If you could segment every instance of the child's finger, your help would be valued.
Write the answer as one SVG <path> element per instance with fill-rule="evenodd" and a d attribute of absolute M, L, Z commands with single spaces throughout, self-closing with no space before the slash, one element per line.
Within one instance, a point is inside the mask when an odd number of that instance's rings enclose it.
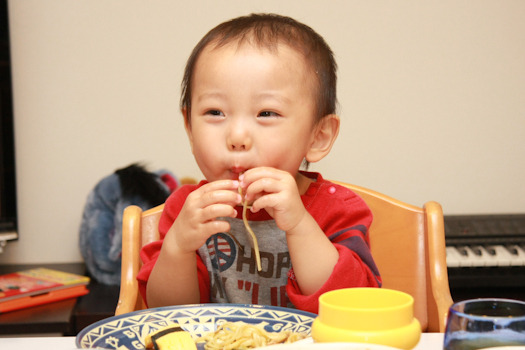
<path fill-rule="evenodd" d="M 219 191 L 208 192 L 204 193 L 200 198 L 200 206 L 203 208 L 216 204 L 227 204 L 231 206 L 234 206 L 240 203 L 242 199 L 240 194 L 236 191 L 228 190 L 217 190 Z"/>
<path fill-rule="evenodd" d="M 236 190 L 239 185 L 239 181 L 237 180 L 218 180 L 206 184 L 199 188 L 198 191 L 208 192 L 212 191 L 221 190 Z"/>
<path fill-rule="evenodd" d="M 206 239 L 210 236 L 217 233 L 222 232 L 229 232 L 231 228 L 229 223 L 225 221 L 221 220 L 215 220 L 208 222 L 203 225 L 203 232 L 206 237 Z"/>
<path fill-rule="evenodd" d="M 283 187 L 281 181 L 270 178 L 262 178 L 255 181 L 250 184 L 246 190 L 246 194 L 250 195 L 263 192 L 270 193 L 281 191 Z"/>
<path fill-rule="evenodd" d="M 259 179 L 265 178 L 269 178 L 280 179 L 286 176 L 290 176 L 290 174 L 284 171 L 277 169 L 269 167 L 259 167 L 248 170 L 239 177 L 241 183 L 241 187 L 244 187 Z"/>
<path fill-rule="evenodd" d="M 231 205 L 225 204 L 216 204 L 205 207 L 201 211 L 200 222 L 206 223 L 214 220 L 219 217 L 234 217 L 237 215 L 237 211 Z"/>
<path fill-rule="evenodd" d="M 198 206 L 203 207 L 213 204 L 218 203 L 227 203 L 233 205 L 239 204 L 241 200 L 237 190 L 239 186 L 239 180 L 219 180 L 204 185 L 195 191 L 189 196 L 194 196 L 194 198 L 198 198 Z"/>
<path fill-rule="evenodd" d="M 257 212 L 262 209 L 266 209 L 268 210 L 277 206 L 283 202 L 279 199 L 281 195 L 273 193 L 271 194 L 267 194 L 263 196 L 261 196 L 255 200 L 253 202 L 250 209 L 253 213 Z"/>

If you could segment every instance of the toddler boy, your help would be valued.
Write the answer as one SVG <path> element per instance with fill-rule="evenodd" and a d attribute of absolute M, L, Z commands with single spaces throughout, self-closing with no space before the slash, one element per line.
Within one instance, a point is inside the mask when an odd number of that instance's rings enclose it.
<path fill-rule="evenodd" d="M 336 96 L 336 64 L 330 49 L 321 36 L 307 26 L 288 17 L 266 14 L 252 14 L 220 24 L 205 35 L 194 49 L 187 63 L 182 86 L 181 108 L 193 154 L 206 180 L 196 185 L 183 186 L 168 198 L 159 226 L 161 240 L 144 247 L 141 253 L 144 264 L 138 276 L 141 292 L 150 307 L 205 302 L 259 304 L 294 307 L 311 312 L 318 312 L 318 297 L 326 291 L 349 287 L 376 287 L 380 285 L 380 277 L 369 250 L 367 231 L 372 219 L 371 212 L 361 198 L 349 190 L 324 180 L 320 174 L 300 171 L 301 164 L 319 161 L 329 153 L 339 131 L 339 117 L 335 114 Z M 251 205 L 246 217 L 257 239 L 255 241 L 247 230 L 242 215 L 244 200 Z M 258 270 L 257 253 L 262 264 Z"/>

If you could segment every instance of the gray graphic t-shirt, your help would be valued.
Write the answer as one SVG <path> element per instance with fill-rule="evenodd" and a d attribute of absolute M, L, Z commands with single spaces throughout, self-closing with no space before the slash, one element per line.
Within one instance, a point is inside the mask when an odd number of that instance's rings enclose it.
<path fill-rule="evenodd" d="M 210 302 L 222 303 L 258 304 L 290 307 L 294 307 L 287 298 L 286 285 L 291 264 L 285 232 L 279 229 L 274 220 L 256 221 L 250 221 L 249 223 L 257 238 L 261 260 L 261 271 L 257 271 L 257 266 L 251 236 L 247 231 L 242 220 L 234 218 L 220 218 L 229 222 L 232 230 L 228 233 L 219 233 L 211 236 L 198 252 L 206 266 L 210 276 Z"/>

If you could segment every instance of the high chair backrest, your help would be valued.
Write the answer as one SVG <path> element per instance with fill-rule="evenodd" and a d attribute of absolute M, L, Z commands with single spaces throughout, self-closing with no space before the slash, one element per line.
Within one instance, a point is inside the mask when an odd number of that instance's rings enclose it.
<path fill-rule="evenodd" d="M 372 211 L 374 217 L 369 233 L 371 251 L 382 278 L 382 287 L 406 292 L 414 297 L 415 315 L 421 323 L 423 331 L 432 332 L 444 332 L 447 314 L 452 301 L 449 287 L 446 260 L 446 253 L 443 212 L 439 203 L 431 201 L 426 203 L 422 208 L 407 204 L 385 195 L 359 186 L 333 181 L 350 189 L 362 197 Z"/>
<path fill-rule="evenodd" d="M 137 310 L 141 310 L 146 308 L 146 304 L 139 293 L 138 282 L 136 278 L 142 264 L 139 254 L 142 247 L 147 244 L 159 239 L 158 223 L 164 207 L 164 203 L 151 209 L 144 211 L 139 207 L 133 205 L 125 208 L 123 215 L 122 243 L 121 282 L 119 298 L 115 314 L 117 315 Z"/>
<path fill-rule="evenodd" d="M 444 332 L 447 312 L 452 302 L 448 283 L 443 213 L 440 205 L 435 202 L 427 202 L 422 208 L 404 203 L 380 193 L 361 187 L 340 182 L 334 182 L 351 189 L 363 198 L 372 211 L 374 218 L 369 234 L 371 250 L 382 277 L 383 287 L 402 291 L 414 296 L 415 315 L 421 323 L 424 332 Z M 136 206 L 127 207 L 124 212 L 123 221 L 121 289 L 115 315 L 142 309 L 146 307 L 139 293 L 136 277 L 141 265 L 139 253 L 142 246 L 159 238 L 158 224 L 164 204 L 143 212 Z"/>

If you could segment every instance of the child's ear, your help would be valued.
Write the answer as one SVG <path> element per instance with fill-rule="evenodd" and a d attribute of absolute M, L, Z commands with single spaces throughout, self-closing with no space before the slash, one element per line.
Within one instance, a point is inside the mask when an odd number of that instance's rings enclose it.
<path fill-rule="evenodd" d="M 187 109 L 182 109 L 181 112 L 183 114 L 184 120 L 185 129 L 189 140 L 192 151 L 193 153 L 193 137 L 191 129 L 191 123 L 187 115 Z"/>
<path fill-rule="evenodd" d="M 333 113 L 322 118 L 314 128 L 310 148 L 305 157 L 306 160 L 311 163 L 319 161 L 327 155 L 330 151 L 338 135 L 340 124 L 340 120 L 338 116 Z"/>

